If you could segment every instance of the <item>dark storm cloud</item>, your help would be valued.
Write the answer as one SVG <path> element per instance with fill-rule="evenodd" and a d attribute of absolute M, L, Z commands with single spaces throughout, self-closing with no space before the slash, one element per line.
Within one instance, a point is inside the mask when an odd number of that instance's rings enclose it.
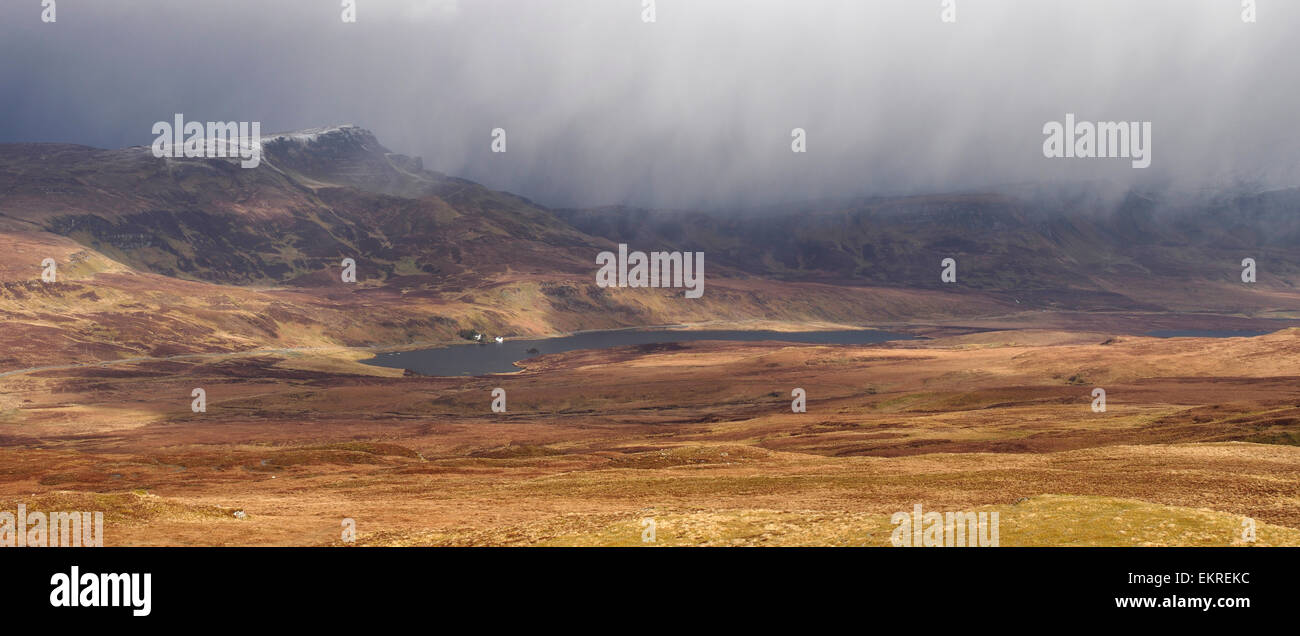
<path fill-rule="evenodd" d="M 179 112 L 195 120 L 261 120 L 265 132 L 348 122 L 367 127 L 394 151 L 425 157 L 426 166 L 557 205 L 727 206 L 866 194 L 982 188 L 1008 183 L 1092 178 L 1198 186 L 1243 180 L 1290 186 L 1298 181 L 1296 113 L 1300 113 L 1293 38 L 1300 21 L 1300 3 L 1260 0 L 1258 23 L 1242 23 L 1240 0 L 957 0 L 958 23 L 941 23 L 939 0 L 658 0 L 656 24 L 641 22 L 641 0 L 357 0 L 358 23 L 341 23 L 339 0 L 58 0 L 58 23 L 41 23 L 39 0 L 9 0 L 0 7 L 0 141 L 65 141 L 105 147 L 149 144 L 151 124 Z M 1135 171 L 1123 160 L 1047 160 L 1042 157 L 1042 125 L 1071 112 L 1086 120 L 1153 121 L 1153 166 Z M 498 126 L 508 131 L 508 153 L 490 153 L 490 131 Z M 808 130 L 808 154 L 790 153 L 790 130 Z"/>

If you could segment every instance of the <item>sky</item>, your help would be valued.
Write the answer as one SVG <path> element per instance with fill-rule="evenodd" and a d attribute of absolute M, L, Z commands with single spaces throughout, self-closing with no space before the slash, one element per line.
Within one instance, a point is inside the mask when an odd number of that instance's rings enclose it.
<path fill-rule="evenodd" d="M 64 142 L 111 148 L 151 144 L 153 124 L 179 114 L 200 121 L 261 121 L 264 133 L 350 123 L 370 129 L 392 151 L 423 157 L 425 167 L 513 192 L 552 207 L 632 206 L 686 209 L 737 208 L 859 196 L 996 189 L 1011 184 L 1098 180 L 1142 187 L 1212 188 L 1244 182 L 1272 188 L 1300 185 L 1300 1 L 1256 0 L 1256 23 L 1242 22 L 1242 0 L 955 0 L 956 22 L 942 21 L 943 0 L 656 0 L 654 22 L 645 22 L 643 0 L 355 0 L 357 21 L 343 23 L 341 0 L 56 0 L 56 22 L 42 22 L 41 0 L 6 0 L 0 4 L 0 142 Z M 1127 159 L 1046 159 L 1043 127 L 1069 113 L 1081 121 L 1151 121 L 1151 167 L 1135 170 Z M 506 153 L 492 153 L 492 130 L 506 130 Z M 806 130 L 805 153 L 790 151 L 794 128 Z"/>

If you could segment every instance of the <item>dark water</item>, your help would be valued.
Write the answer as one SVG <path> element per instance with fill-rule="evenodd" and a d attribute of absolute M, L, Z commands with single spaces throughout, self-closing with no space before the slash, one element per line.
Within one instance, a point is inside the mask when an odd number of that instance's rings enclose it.
<path fill-rule="evenodd" d="M 1159 330 L 1146 333 L 1145 335 L 1154 337 L 1165 338 L 1187 337 L 1208 338 L 1254 337 L 1271 333 L 1273 331 L 1245 330 Z"/>
<path fill-rule="evenodd" d="M 440 348 L 379 354 L 363 363 L 379 366 L 408 369 L 424 375 L 441 376 L 478 375 L 519 371 L 514 362 L 538 355 L 585 349 L 705 340 L 742 341 L 776 341 L 825 344 L 864 344 L 913 339 L 911 335 L 870 330 L 795 332 L 719 330 L 710 331 L 631 330 L 590 332 L 557 338 L 526 340 L 510 340 L 500 343 L 454 345 Z"/>

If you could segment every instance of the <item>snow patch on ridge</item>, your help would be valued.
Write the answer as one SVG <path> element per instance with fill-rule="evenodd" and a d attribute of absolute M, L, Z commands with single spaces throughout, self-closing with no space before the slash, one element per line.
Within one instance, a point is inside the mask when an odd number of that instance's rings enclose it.
<path fill-rule="evenodd" d="M 323 136 L 336 133 L 341 133 L 348 135 L 367 132 L 362 129 L 350 124 L 344 124 L 336 126 L 314 128 L 271 134 L 263 137 L 264 142 L 284 140 L 300 143 L 305 143 L 317 141 Z"/>

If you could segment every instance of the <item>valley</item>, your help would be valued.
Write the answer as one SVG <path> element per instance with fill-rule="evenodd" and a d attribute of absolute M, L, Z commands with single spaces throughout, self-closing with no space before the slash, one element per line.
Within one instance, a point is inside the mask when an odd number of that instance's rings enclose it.
<path fill-rule="evenodd" d="M 1259 545 L 1300 543 L 1300 440 L 1297 429 L 1300 330 L 1287 330 L 1257 338 L 1171 339 L 1036 331 L 992 332 L 930 340 L 861 345 L 697 342 L 568 352 L 531 359 L 519 374 L 429 379 L 360 364 L 347 352 L 267 354 L 210 361 L 154 361 L 103 368 L 45 371 L 0 379 L 0 504 L 105 509 L 108 545 L 336 545 L 341 519 L 354 518 L 362 545 L 640 545 L 641 519 L 657 518 L 659 543 L 671 545 L 888 545 L 889 514 L 922 502 L 928 510 L 1000 510 L 1002 545 L 1237 545 L 1242 518 L 1257 520 Z M 208 391 L 208 412 L 190 413 L 188 392 L 197 385 Z M 1104 385 L 1111 399 L 1107 413 L 1092 412 L 1088 391 Z M 509 393 L 508 413 L 491 413 L 489 392 L 499 386 Z M 789 412 L 793 387 L 808 391 L 808 413 Z"/>
<path fill-rule="evenodd" d="M 984 193 L 831 203 L 814 211 L 775 211 L 743 223 L 721 215 L 621 209 L 559 210 L 424 169 L 421 160 L 391 153 L 362 128 L 337 127 L 270 136 L 255 170 L 218 159 L 153 158 L 146 149 L 104 150 L 59 144 L 0 144 L 0 509 L 103 510 L 106 545 L 341 545 L 341 523 L 354 520 L 359 545 L 643 545 L 644 521 L 654 519 L 657 545 L 889 545 L 892 513 L 913 510 L 998 512 L 1002 545 L 1300 545 L 1300 258 L 1293 255 L 1295 191 L 1223 195 L 1206 203 L 1133 194 L 1114 203 Z M 509 344 L 582 332 L 671 325 L 692 331 L 828 332 L 869 328 L 913 337 L 889 342 L 777 342 L 689 338 L 529 354 L 511 373 L 436 377 L 363 363 L 374 356 L 466 342 L 465 333 L 501 335 Z M 598 255 L 619 247 L 708 255 L 707 291 L 694 299 L 673 288 L 600 286 Z M 1239 262 L 1248 255 L 1260 264 L 1257 283 L 1242 283 Z M 940 261 L 959 262 L 957 284 L 940 282 Z M 46 258 L 59 264 L 56 282 L 40 280 Z M 806 391 L 807 412 L 791 411 L 794 389 Z M 1093 388 L 1106 390 L 1106 411 L 1091 409 Z M 346 258 L 356 262 L 355 284 L 339 277 Z M 497 387 L 507 395 L 505 413 L 490 408 Z M 190 409 L 195 388 L 206 393 L 206 411 Z M 1232 331 L 1265 333 L 1254 337 L 1198 337 Z M 1159 331 L 1190 332 L 1198 338 L 1155 338 Z"/>

